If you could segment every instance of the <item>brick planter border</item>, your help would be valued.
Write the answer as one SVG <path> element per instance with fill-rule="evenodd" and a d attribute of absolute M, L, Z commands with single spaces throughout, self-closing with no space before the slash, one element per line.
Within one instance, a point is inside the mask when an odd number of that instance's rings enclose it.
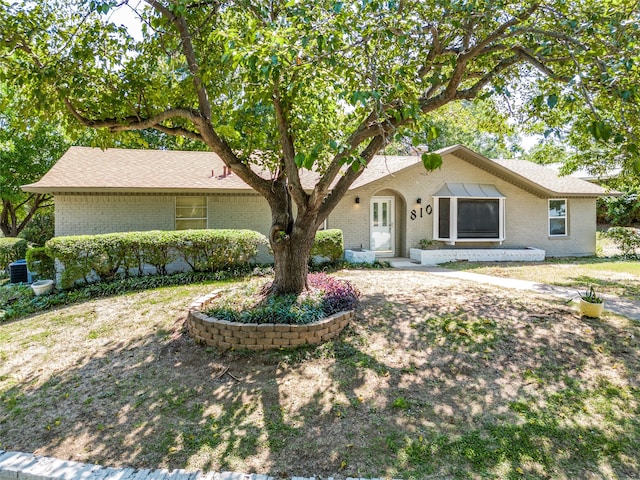
<path fill-rule="evenodd" d="M 349 322 L 354 315 L 353 311 L 340 312 L 313 323 L 302 325 L 276 324 L 255 324 L 231 322 L 208 316 L 202 311 L 220 295 L 220 291 L 215 291 L 210 294 L 196 299 L 189 307 L 187 318 L 187 327 L 190 334 L 196 341 L 222 349 L 244 349 L 260 351 L 265 350 L 296 347 L 308 344 L 319 344 L 337 336 Z"/>

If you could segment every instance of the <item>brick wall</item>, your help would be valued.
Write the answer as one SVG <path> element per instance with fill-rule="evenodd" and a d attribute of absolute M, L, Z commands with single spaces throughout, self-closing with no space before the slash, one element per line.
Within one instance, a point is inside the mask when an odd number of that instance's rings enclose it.
<path fill-rule="evenodd" d="M 60 194 L 55 196 L 55 236 L 61 236 L 87 234 L 98 234 L 127 231 L 170 230 L 174 229 L 175 217 L 174 197 L 157 195 L 72 195 Z"/>
<path fill-rule="evenodd" d="M 429 205 L 433 208 L 433 194 L 447 182 L 485 183 L 495 185 L 502 194 L 506 196 L 505 209 L 506 237 L 503 246 L 533 247 L 545 250 L 549 256 L 589 255 L 595 253 L 595 240 L 596 222 L 594 198 L 568 198 L 568 237 L 548 237 L 548 199 L 538 197 L 510 183 L 472 165 L 452 155 L 446 155 L 441 169 L 429 173 L 419 164 L 396 174 L 349 192 L 329 217 L 328 228 L 338 228 L 344 230 L 345 248 L 370 248 L 370 203 L 373 196 L 387 196 L 391 194 L 396 197 L 396 209 L 401 209 L 396 216 L 396 228 L 407 232 L 396 236 L 396 255 L 408 256 L 409 248 L 416 248 L 422 238 L 433 239 L 433 212 L 430 216 L 426 210 Z M 416 214 L 416 219 L 411 218 L 412 209 Z M 360 204 L 355 203 L 356 196 L 360 198 Z M 418 198 L 422 200 L 421 204 L 416 203 Z"/>
<path fill-rule="evenodd" d="M 452 155 L 446 155 L 442 169 L 427 173 L 420 164 L 347 193 L 344 198 L 329 217 L 328 227 L 343 229 L 346 248 L 370 248 L 370 203 L 373 196 L 394 196 L 396 200 L 396 255 L 409 256 L 409 248 L 415 248 L 422 238 L 433 238 L 433 214 L 427 214 L 427 206 L 433 207 L 432 195 L 447 181 L 494 184 L 507 198 L 505 204 L 506 238 L 504 246 L 524 246 L 544 249 L 549 256 L 586 255 L 595 253 L 595 198 L 568 198 L 568 237 L 548 237 L 547 199 L 535 196 Z M 174 195 L 123 195 L 117 194 L 73 195 L 55 195 L 56 215 L 56 235 L 96 234 L 121 231 L 160 230 L 173 230 L 175 225 Z M 257 194 L 241 193 L 208 195 L 208 228 L 248 228 L 268 235 L 271 223 L 271 214 L 267 202 Z M 258 261 L 270 261 L 269 255 L 261 255 Z M 360 198 L 360 204 L 355 203 L 356 196 Z M 423 203 L 417 204 L 416 199 L 421 198 Z M 415 211 L 415 220 L 410 216 Z"/>
<path fill-rule="evenodd" d="M 218 295 L 218 291 L 211 294 L 200 298 L 190 304 L 187 320 L 187 326 L 190 334 L 198 341 L 223 350 L 232 349 L 264 350 L 296 347 L 309 344 L 318 344 L 329 340 L 337 336 L 349 322 L 353 316 L 353 311 L 341 312 L 314 323 L 302 325 L 266 324 L 250 324 L 231 322 L 210 317 L 202 312 Z"/>

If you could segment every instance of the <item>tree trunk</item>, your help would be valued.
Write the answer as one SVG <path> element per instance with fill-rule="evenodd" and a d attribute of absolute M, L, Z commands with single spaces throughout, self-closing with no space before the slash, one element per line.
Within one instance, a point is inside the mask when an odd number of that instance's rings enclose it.
<path fill-rule="evenodd" d="M 0 213 L 0 229 L 5 237 L 17 237 L 29 223 L 38 209 L 42 208 L 45 201 L 51 197 L 47 195 L 37 194 L 30 195 L 28 199 L 17 205 L 8 200 L 2 200 L 2 209 Z M 27 212 L 24 218 L 20 222 L 18 219 L 18 210 L 22 208 L 29 203 Z"/>
<path fill-rule="evenodd" d="M 17 237 L 19 233 L 17 226 L 17 220 L 14 208 L 12 203 L 8 200 L 3 200 L 2 209 L 0 216 L 0 229 L 5 237 Z"/>
<path fill-rule="evenodd" d="M 315 234 L 310 236 L 307 232 L 300 232 L 300 235 L 292 235 L 287 239 L 285 239 L 273 249 L 274 253 L 274 281 L 271 288 L 271 293 L 276 295 L 289 294 L 300 294 L 307 286 L 307 278 L 309 257 Z"/>
<path fill-rule="evenodd" d="M 272 214 L 272 225 L 269 237 L 270 245 L 274 255 L 274 280 L 270 290 L 271 294 L 277 295 L 288 294 L 300 294 L 307 286 L 307 278 L 309 257 L 315 238 L 318 222 L 317 215 L 312 212 L 307 204 L 298 205 L 297 217 L 294 221 L 292 210 L 292 201 L 289 189 L 284 181 L 277 181 L 267 199 L 270 203 Z"/>

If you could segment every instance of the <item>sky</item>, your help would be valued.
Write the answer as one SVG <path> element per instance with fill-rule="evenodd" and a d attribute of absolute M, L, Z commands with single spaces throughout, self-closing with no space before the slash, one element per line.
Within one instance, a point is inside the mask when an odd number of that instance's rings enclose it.
<path fill-rule="evenodd" d="M 141 25 L 140 20 L 129 5 L 125 5 L 109 12 L 108 20 L 117 25 L 122 25 L 126 27 L 131 35 L 137 40 L 142 40 Z M 142 0 L 130 0 L 130 3 L 134 8 L 143 3 Z"/>

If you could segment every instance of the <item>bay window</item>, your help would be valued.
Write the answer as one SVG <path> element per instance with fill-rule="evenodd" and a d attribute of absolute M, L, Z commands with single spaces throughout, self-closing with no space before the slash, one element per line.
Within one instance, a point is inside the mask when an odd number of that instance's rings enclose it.
<path fill-rule="evenodd" d="M 505 197 L 492 185 L 448 182 L 434 196 L 434 238 L 452 244 L 459 242 L 502 242 L 505 238 L 505 220 Z"/>

